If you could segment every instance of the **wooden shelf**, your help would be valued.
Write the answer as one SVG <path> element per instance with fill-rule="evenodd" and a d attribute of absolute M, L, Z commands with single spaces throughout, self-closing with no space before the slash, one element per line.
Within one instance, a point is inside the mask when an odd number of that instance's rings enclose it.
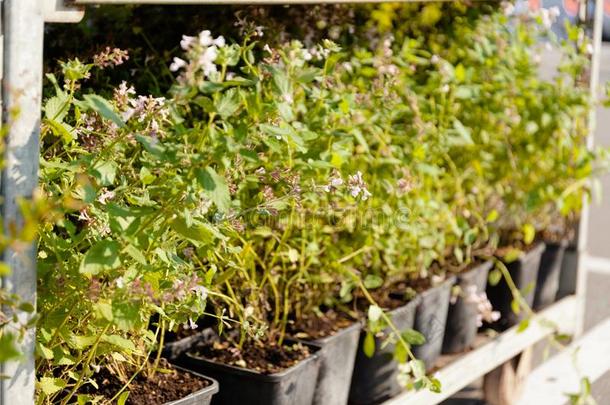
<path fill-rule="evenodd" d="M 419 405 L 431 405 L 439 403 L 529 347 L 555 332 L 547 323 L 555 323 L 561 333 L 573 334 L 576 328 L 578 300 L 576 296 L 568 296 L 537 314 L 533 317 L 528 328 L 519 333 L 516 326 L 492 338 L 481 335 L 477 338 L 474 349 L 468 352 L 459 354 L 442 356 L 437 363 L 439 369 L 435 375 L 440 381 L 442 386 L 441 393 L 435 393 L 428 391 L 406 392 L 385 402 L 384 405 Z"/>

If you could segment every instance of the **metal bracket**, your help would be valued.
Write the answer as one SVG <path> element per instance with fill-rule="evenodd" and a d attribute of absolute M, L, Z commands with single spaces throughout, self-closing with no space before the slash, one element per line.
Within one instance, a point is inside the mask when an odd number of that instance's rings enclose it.
<path fill-rule="evenodd" d="M 84 6 L 66 5 L 64 0 L 43 0 L 42 4 L 43 8 L 44 21 L 48 23 L 78 23 L 83 19 L 85 12 Z"/>

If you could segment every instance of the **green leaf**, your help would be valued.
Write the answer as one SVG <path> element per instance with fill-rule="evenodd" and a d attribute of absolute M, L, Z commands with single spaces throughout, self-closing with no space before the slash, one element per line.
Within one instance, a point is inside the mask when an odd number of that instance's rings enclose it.
<path fill-rule="evenodd" d="M 510 248 L 503 256 L 503 261 L 506 263 L 510 263 L 515 261 L 519 259 L 521 256 L 523 252 L 519 249 L 515 248 Z"/>
<path fill-rule="evenodd" d="M 139 305 L 135 303 L 114 301 L 112 303 L 112 309 L 113 321 L 116 326 L 120 329 L 126 331 L 130 331 L 136 329 L 136 327 L 140 322 L 140 309 Z"/>
<path fill-rule="evenodd" d="M 94 344 L 97 338 L 96 336 L 85 336 L 71 335 L 69 339 L 68 344 L 72 347 L 79 350 L 82 350 Z"/>
<path fill-rule="evenodd" d="M 375 351 L 375 340 L 373 335 L 371 332 L 367 332 L 363 344 L 363 351 L 366 356 L 370 358 L 374 355 Z"/>
<path fill-rule="evenodd" d="M 380 287 L 383 283 L 383 279 L 379 276 L 370 274 L 365 277 L 364 282 L 364 286 L 368 289 L 375 289 Z"/>
<path fill-rule="evenodd" d="M 226 182 L 225 178 L 217 174 L 217 173 L 212 167 L 207 167 L 205 170 L 197 169 L 196 174 L 197 180 L 204 189 L 209 197 L 216 206 L 219 211 L 225 213 L 229 210 L 231 203 L 230 191 Z"/>
<path fill-rule="evenodd" d="M 0 363 L 13 359 L 20 357 L 21 353 L 16 346 L 17 338 L 14 334 L 6 331 L 0 336 Z"/>
<path fill-rule="evenodd" d="M 146 151 L 152 155 L 159 160 L 165 160 L 167 156 L 166 155 L 166 150 L 157 138 L 149 137 L 151 136 L 136 135 L 135 137 L 138 142 L 142 144 Z"/>
<path fill-rule="evenodd" d="M 135 351 L 136 348 L 133 342 L 118 335 L 102 335 L 101 341 L 108 343 L 120 348 L 129 353 Z"/>
<path fill-rule="evenodd" d="M 99 300 L 101 301 L 96 302 L 93 307 L 97 318 L 100 319 L 104 319 L 108 321 L 112 321 L 113 319 L 112 306 L 110 302 L 109 301 L 105 301 Z"/>
<path fill-rule="evenodd" d="M 494 209 L 490 212 L 489 213 L 486 218 L 486 222 L 491 223 L 495 222 L 498 218 L 499 216 L 498 211 Z"/>
<path fill-rule="evenodd" d="M 42 343 L 38 342 L 35 349 L 37 355 L 47 360 L 51 360 L 54 358 L 54 354 L 53 350 L 43 345 Z"/>
<path fill-rule="evenodd" d="M 413 329 L 407 329 L 401 332 L 401 336 L 405 341 L 411 345 L 421 345 L 425 343 L 426 339 L 424 335 L 417 331 Z"/>
<path fill-rule="evenodd" d="M 114 110 L 113 106 L 107 100 L 100 96 L 95 94 L 89 94 L 84 96 L 84 100 L 88 106 L 97 112 L 103 117 L 113 122 L 120 127 L 125 127 L 125 124 L 123 120 Z"/>
<path fill-rule="evenodd" d="M 51 395 L 57 392 L 66 387 L 67 383 L 63 380 L 59 378 L 43 377 L 38 381 L 39 388 L 47 395 Z"/>
<path fill-rule="evenodd" d="M 111 161 L 99 161 L 93 169 L 96 178 L 101 186 L 109 186 L 113 184 L 115 180 L 118 167 L 116 163 Z"/>
<path fill-rule="evenodd" d="M 491 286 L 495 286 L 499 283 L 502 278 L 502 274 L 500 270 L 496 268 L 489 272 L 488 281 Z"/>
<path fill-rule="evenodd" d="M 93 246 L 85 255 L 80 265 L 79 272 L 88 276 L 93 276 L 98 274 L 101 272 L 119 267 L 121 263 L 119 256 L 119 252 L 120 246 L 118 242 L 109 240 L 102 240 Z"/>
<path fill-rule="evenodd" d="M 140 249 L 137 248 L 130 244 L 129 245 L 128 244 L 124 250 L 125 254 L 126 253 L 134 259 L 139 263 L 143 265 L 147 265 L 148 264 L 146 258 Z"/>
<path fill-rule="evenodd" d="M 65 117 L 69 110 L 70 106 L 67 102 L 68 100 L 66 94 L 60 94 L 60 95 L 49 98 L 46 102 L 44 106 L 45 118 L 52 121 L 61 122 Z"/>
<path fill-rule="evenodd" d="M 129 396 L 129 391 L 126 391 L 122 393 L 121 394 L 117 399 L 117 405 L 125 405 L 127 400 Z"/>
<path fill-rule="evenodd" d="M 215 105 L 215 109 L 221 117 L 225 119 L 231 116 L 239 109 L 240 105 L 240 100 L 239 93 L 236 88 L 232 88 L 225 92 L 220 98 Z"/>
<path fill-rule="evenodd" d="M 393 355 L 394 360 L 401 364 L 406 363 L 408 356 L 407 348 L 402 344 L 398 343 L 395 347 Z"/>

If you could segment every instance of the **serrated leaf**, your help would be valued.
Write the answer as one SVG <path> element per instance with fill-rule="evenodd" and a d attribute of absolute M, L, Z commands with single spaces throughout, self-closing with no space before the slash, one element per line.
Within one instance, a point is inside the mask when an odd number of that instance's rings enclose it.
<path fill-rule="evenodd" d="M 113 106 L 107 100 L 100 96 L 95 94 L 89 94 L 84 96 L 84 100 L 89 107 L 99 113 L 103 117 L 113 122 L 118 126 L 122 128 L 125 124 L 122 119 L 114 110 Z"/>
<path fill-rule="evenodd" d="M 51 395 L 57 392 L 66 387 L 67 383 L 63 380 L 59 378 L 43 377 L 38 381 L 39 388 L 47 395 Z"/>
<path fill-rule="evenodd" d="M 160 160 L 166 160 L 166 148 L 161 144 L 157 138 L 149 137 L 151 136 L 136 135 L 135 137 L 138 142 L 143 146 L 146 151 L 156 158 Z"/>
<path fill-rule="evenodd" d="M 198 169 L 196 172 L 196 176 L 198 181 L 205 191 L 208 196 L 216 206 L 219 211 L 226 213 L 230 209 L 231 201 L 230 192 L 227 184 L 225 178 L 217 174 L 217 173 L 212 167 L 208 167 L 205 169 Z"/>
<path fill-rule="evenodd" d="M 137 303 L 123 302 L 114 301 L 112 304 L 112 309 L 113 321 L 116 326 L 120 329 L 124 331 L 130 331 L 135 329 L 140 322 L 140 308 Z"/>
<path fill-rule="evenodd" d="M 363 346 L 363 351 L 366 356 L 370 358 L 374 356 L 375 350 L 375 339 L 372 333 L 371 332 L 367 332 L 364 339 Z"/>
<path fill-rule="evenodd" d="M 239 93 L 235 87 L 226 91 L 215 104 L 215 108 L 218 113 L 221 117 L 225 119 L 231 116 L 239 109 L 240 105 L 240 100 Z"/>
<path fill-rule="evenodd" d="M 116 163 L 111 161 L 100 161 L 94 166 L 93 171 L 95 176 L 101 186 L 109 186 L 113 184 L 116 177 L 116 173 L 118 168 Z"/>
<path fill-rule="evenodd" d="M 104 319 L 108 321 L 113 321 L 112 306 L 109 301 L 104 301 L 100 300 L 93 305 L 94 312 L 97 318 L 100 319 Z"/>
<path fill-rule="evenodd" d="M 120 245 L 116 241 L 106 240 L 102 240 L 93 246 L 85 255 L 81 263 L 79 270 L 80 273 L 89 276 L 96 275 L 106 270 L 117 268 L 121 264 L 119 254 Z"/>

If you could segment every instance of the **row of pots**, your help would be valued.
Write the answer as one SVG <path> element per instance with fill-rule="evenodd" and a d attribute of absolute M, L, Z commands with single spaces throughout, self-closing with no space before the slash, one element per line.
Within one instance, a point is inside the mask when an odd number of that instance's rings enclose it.
<path fill-rule="evenodd" d="M 217 363 L 188 352 L 198 341 L 218 338 L 211 329 L 170 344 L 165 353 L 174 363 L 196 373 L 211 377 L 211 385 L 199 392 L 172 404 L 235 404 L 295 405 L 375 404 L 397 395 L 402 389 L 397 379 L 398 365 L 393 359 L 393 347 L 376 341 L 377 350 L 372 357 L 367 357 L 362 350 L 365 334 L 360 323 L 355 323 L 331 336 L 311 342 L 303 342 L 314 354 L 290 368 L 275 374 L 266 375 L 243 368 Z M 389 312 L 399 330 L 414 328 L 426 337 L 426 344 L 413 347 L 414 355 L 425 363 L 429 371 L 442 353 L 457 353 L 468 349 L 472 346 L 478 330 L 476 305 L 461 295 L 450 304 L 451 290 L 454 285 L 459 285 L 462 291 L 474 285 L 479 293 L 485 290 L 494 308 L 501 313 L 501 319 L 492 327 L 503 330 L 520 322 L 520 317 L 511 310 L 512 295 L 504 279 L 493 287 L 486 282 L 493 262 L 485 262 L 467 271 L 448 278 L 442 283 L 420 294 L 405 305 Z M 559 284 L 560 270 L 566 243 L 552 244 L 538 243 L 518 260 L 507 265 L 515 284 L 523 293 L 527 303 L 535 309 L 540 309 L 554 302 Z M 219 392 L 216 380 L 221 384 Z"/>

